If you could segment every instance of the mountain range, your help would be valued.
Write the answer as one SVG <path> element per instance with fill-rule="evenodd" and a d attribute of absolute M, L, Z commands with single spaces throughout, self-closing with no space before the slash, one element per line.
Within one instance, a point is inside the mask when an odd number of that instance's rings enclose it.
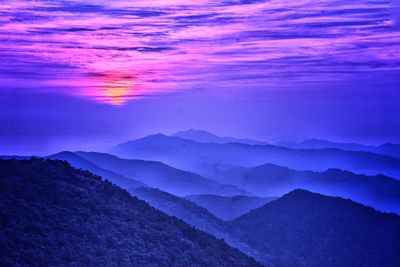
<path fill-rule="evenodd" d="M 74 169 L 65 162 L 39 159 L 25 160 L 0 160 L 0 195 L 2 215 L 2 223 L 0 245 L 2 252 L 0 263 L 6 266 L 20 264 L 31 265 L 87 265 L 128 266 L 132 265 L 151 266 L 191 265 L 206 266 L 258 266 L 257 262 L 229 246 L 225 243 L 153 208 L 133 197 L 126 191 L 86 171 Z M 131 192 L 155 206 L 200 227 L 205 227 L 218 238 L 222 238 L 242 251 L 253 256 L 267 266 L 383 266 L 399 266 L 398 254 L 400 247 L 400 216 L 382 213 L 352 201 L 336 197 L 329 197 L 303 190 L 295 190 L 231 221 L 222 222 L 206 210 L 189 201 L 158 190 L 138 187 Z"/>
<path fill-rule="evenodd" d="M 400 159 L 384 155 L 369 152 L 349 151 L 334 148 L 322 149 L 295 149 L 270 145 L 251 145 L 236 143 L 217 144 L 215 143 L 201 143 L 176 137 L 167 136 L 160 134 L 152 135 L 133 141 L 129 141 L 121 144 L 111 149 L 110 152 L 121 157 L 139 159 L 160 161 L 174 167 L 195 172 L 206 176 L 210 176 L 210 169 L 204 170 L 204 164 L 212 165 L 217 164 L 235 165 L 249 167 L 254 167 L 262 164 L 269 163 L 284 166 L 295 169 L 321 171 L 331 168 L 337 168 L 360 172 L 376 173 L 395 172 L 400 172 Z"/>
<path fill-rule="evenodd" d="M 146 185 L 151 187 L 160 188 L 165 191 L 178 195 L 183 195 L 205 193 L 218 193 L 224 195 L 235 195 L 245 193 L 235 186 L 220 184 L 214 180 L 208 179 L 197 174 L 177 169 L 160 162 L 143 160 L 123 159 L 109 154 L 93 152 L 64 152 L 50 156 L 49 158 L 66 160 L 74 166 L 92 171 L 90 170 L 94 168 L 87 168 L 87 164 L 94 164 L 103 168 L 109 172 L 116 173 L 134 181 L 140 181 L 134 187 Z M 83 165 L 81 160 L 78 165 L 76 158 L 85 159 L 86 165 Z M 108 174 L 105 178 L 111 177 Z"/>
<path fill-rule="evenodd" d="M 50 156 L 50 158 L 66 160 L 74 166 L 87 170 L 104 177 L 127 189 L 147 186 L 160 189 L 178 196 L 199 195 L 217 195 L 214 199 L 219 198 L 218 203 L 222 206 L 214 205 L 205 205 L 207 200 L 195 202 L 201 206 L 205 207 L 217 217 L 225 220 L 234 218 L 248 211 L 248 209 L 239 210 L 247 205 L 227 201 L 223 196 L 247 195 L 251 194 L 255 197 L 263 197 L 280 196 L 297 188 L 302 188 L 328 195 L 345 197 L 376 208 L 383 211 L 400 213 L 400 181 L 384 175 L 367 176 L 337 169 L 330 169 L 321 172 L 309 171 L 300 171 L 274 165 L 269 163 L 254 167 L 248 167 L 220 164 L 207 163 L 198 165 L 208 177 L 189 171 L 181 170 L 156 161 L 120 158 L 110 154 L 94 152 L 64 152 Z M 176 139 L 184 144 L 194 144 L 200 147 L 214 145 L 221 149 L 238 144 L 225 144 L 199 143 L 174 137 L 150 136 L 163 143 L 165 139 L 169 145 L 171 139 Z M 177 151 L 184 153 L 188 149 L 176 147 Z M 182 159 L 191 161 L 190 154 Z M 240 145 L 248 147 L 259 147 L 252 145 Z M 209 153 L 211 157 L 219 155 Z M 195 158 L 198 154 L 194 150 Z"/>
<path fill-rule="evenodd" d="M 379 147 L 391 150 L 384 153 L 376 147 L 319 140 L 274 145 L 252 140 L 217 136 L 205 131 L 187 130 L 168 136 L 159 134 L 124 143 L 103 153 L 98 152 L 66 151 L 41 158 L 2 156 L 0 160 L 0 193 L 2 225 L 0 232 L 0 266 L 98 266 L 257 266 L 261 264 L 274 267 L 333 266 L 355 267 L 374 266 L 400 266 L 400 216 L 400 181 L 389 176 L 399 177 L 400 160 L 396 155 L 396 145 L 390 143 Z"/>
<path fill-rule="evenodd" d="M 126 191 L 85 171 L 75 169 L 63 161 L 33 159 L 20 161 L 14 160 L 0 160 L 0 208 L 1 212 L 0 245 L 1 252 L 0 259 L 0 266 L 260 266 L 257 262 L 239 251 L 228 246 L 225 242 L 192 227 L 151 207 L 144 202 L 132 196 Z"/>
<path fill-rule="evenodd" d="M 221 137 L 206 131 L 202 130 L 189 129 L 184 131 L 178 131 L 171 136 L 194 141 L 202 143 L 215 143 L 219 144 L 230 143 L 239 143 L 253 145 L 260 145 L 269 144 L 266 142 L 253 140 L 251 139 L 245 139 L 229 137 Z"/>
<path fill-rule="evenodd" d="M 328 195 L 350 198 L 361 203 L 372 206 L 383 211 L 400 213 L 400 181 L 383 175 L 369 176 L 336 169 L 329 169 L 323 172 L 305 171 L 299 171 L 290 169 L 286 167 L 282 167 L 271 164 L 264 164 L 253 168 L 239 167 L 230 169 L 220 173 L 215 179 L 221 183 L 226 183 L 235 185 L 252 194 L 259 196 L 280 196 L 288 192 L 297 188 L 302 188 Z"/>
<path fill-rule="evenodd" d="M 274 144 L 287 147 L 298 149 L 317 149 L 332 148 L 336 148 L 349 151 L 362 151 L 369 152 L 386 155 L 393 157 L 400 158 L 400 144 L 386 143 L 381 145 L 375 146 L 370 146 L 354 143 L 333 142 L 325 140 L 319 139 L 309 139 L 301 142 L 285 141 L 281 141 Z"/>

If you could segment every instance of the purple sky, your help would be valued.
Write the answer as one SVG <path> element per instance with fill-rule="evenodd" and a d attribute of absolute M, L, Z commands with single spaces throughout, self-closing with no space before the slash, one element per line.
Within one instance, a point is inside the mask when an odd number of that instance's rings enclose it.
<path fill-rule="evenodd" d="M 108 1 L 15 1 L 0 1 L 0 154 L 45 154 L 64 149 L 96 149 L 155 132 L 171 133 L 178 130 L 193 128 L 209 130 L 218 134 L 267 140 L 278 139 L 303 139 L 312 137 L 369 143 L 400 142 L 400 6 L 399 2 L 355 0 L 292 1 L 286 0 L 254 1 L 178 0 L 130 1 L 126 0 Z"/>

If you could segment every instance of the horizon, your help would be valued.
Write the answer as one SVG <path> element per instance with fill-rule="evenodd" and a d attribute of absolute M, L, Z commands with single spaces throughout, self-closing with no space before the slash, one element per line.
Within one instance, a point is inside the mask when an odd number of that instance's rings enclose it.
<path fill-rule="evenodd" d="M 77 0 L 57 2 L 39 1 L 8 1 L 0 4 L 3 15 L 0 27 L 0 39 L 2 43 L 0 70 L 0 154 L 47 154 L 61 150 L 98 149 L 158 132 L 169 134 L 185 129 L 203 129 L 217 135 L 268 141 L 285 140 L 301 141 L 314 138 L 338 142 L 348 142 L 375 145 L 386 143 L 400 143 L 400 75 L 400 48 L 399 5 L 393 1 L 344 1 L 327 0 L 316 3 L 310 0 L 297 2 L 283 1 L 221 1 L 201 0 L 188 3 L 182 0 L 168 1 L 129 1 L 125 0 L 86 2 Z"/>
<path fill-rule="evenodd" d="M 152 136 L 162 135 L 168 137 L 173 137 L 185 140 L 189 140 L 193 142 L 200 142 L 197 141 L 178 136 L 174 136 L 175 134 L 183 132 L 183 133 L 191 131 L 198 132 L 207 133 L 219 138 L 224 138 L 245 139 L 253 141 L 263 142 L 267 143 L 264 145 L 271 145 L 279 147 L 287 147 L 286 143 L 296 144 L 300 144 L 307 141 L 319 141 L 332 143 L 345 144 L 352 144 L 377 147 L 378 146 L 388 144 L 399 145 L 398 143 L 389 143 L 391 142 L 370 144 L 353 142 L 349 141 L 343 141 L 322 139 L 320 138 L 293 139 L 283 139 L 275 138 L 268 140 L 257 139 L 245 137 L 235 136 L 219 135 L 209 131 L 202 129 L 198 129 L 190 128 L 188 129 L 175 131 L 170 133 L 156 132 L 124 140 L 113 142 L 115 143 L 102 144 L 94 146 L 93 145 L 76 147 L 77 148 L 71 148 L 68 144 L 64 147 L 56 148 L 58 147 L 53 147 L 48 150 L 44 150 L 38 153 L 34 152 L 29 152 L 24 154 L 12 153 L 6 153 L 0 154 L 0 156 L 23 156 L 21 157 L 31 156 L 35 157 L 36 156 L 41 157 L 48 156 L 59 153 L 64 152 L 76 152 L 80 151 L 95 152 L 107 153 L 107 151 L 118 145 Z M 296 147 L 291 149 L 297 149 Z"/>

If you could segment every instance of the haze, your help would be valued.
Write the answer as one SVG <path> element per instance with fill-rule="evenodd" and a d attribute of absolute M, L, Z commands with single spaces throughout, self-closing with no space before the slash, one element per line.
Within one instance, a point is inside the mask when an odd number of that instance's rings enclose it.
<path fill-rule="evenodd" d="M 204 129 L 223 136 L 245 137 L 268 141 L 282 139 L 300 140 L 314 137 L 329 140 L 375 144 L 400 141 L 400 74 L 400 30 L 398 22 L 398 3 L 387 1 L 317 1 L 213 1 L 209 0 L 189 1 L 46 1 L 4 1 L 0 3 L 0 121 L 0 154 L 32 154 L 43 155 L 66 149 L 98 149 L 156 132 L 170 133 L 189 128 Z"/>

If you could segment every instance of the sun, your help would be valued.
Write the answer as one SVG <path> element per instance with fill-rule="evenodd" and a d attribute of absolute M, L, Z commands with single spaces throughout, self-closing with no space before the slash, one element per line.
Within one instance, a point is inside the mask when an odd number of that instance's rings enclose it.
<path fill-rule="evenodd" d="M 122 105 L 128 100 L 131 98 L 134 90 L 133 86 L 135 85 L 129 80 L 127 79 L 119 79 L 117 80 L 112 80 L 104 84 L 103 98 L 105 102 L 114 105 Z"/>
<path fill-rule="evenodd" d="M 129 101 L 133 99 L 140 98 L 144 93 L 143 88 L 143 84 L 137 80 L 134 76 L 125 73 L 111 72 L 101 73 L 101 75 L 92 76 L 87 79 L 85 83 L 81 84 L 82 88 L 75 95 L 83 96 L 94 100 L 99 103 L 111 105 L 116 106 L 120 106 L 124 105 Z"/>
<path fill-rule="evenodd" d="M 129 100 L 133 98 L 135 94 L 134 95 L 136 84 L 130 76 L 118 74 L 109 74 L 101 78 L 99 82 L 100 93 L 99 98 L 102 102 L 109 104 L 118 106 L 123 105 Z"/>

